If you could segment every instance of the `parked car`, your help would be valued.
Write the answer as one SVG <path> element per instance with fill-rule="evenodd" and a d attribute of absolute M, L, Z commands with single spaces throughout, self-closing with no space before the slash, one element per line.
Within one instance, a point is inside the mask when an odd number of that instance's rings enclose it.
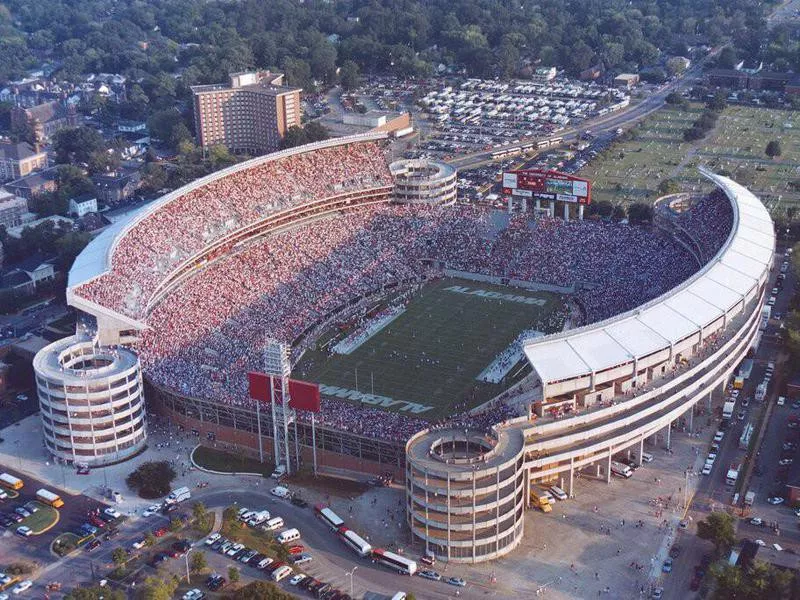
<path fill-rule="evenodd" d="M 767 499 L 767 502 L 772 505 L 778 505 L 783 503 L 784 502 L 784 498 L 780 497 L 771 497 Z"/>
<path fill-rule="evenodd" d="M 673 560 L 671 557 L 667 557 L 669 558 L 666 558 L 662 566 L 662 572 L 666 573 L 670 573 L 672 570 L 673 564 Z"/>
<path fill-rule="evenodd" d="M 31 528 L 27 526 L 19 526 L 16 530 L 16 534 L 22 537 L 27 537 L 32 536 L 33 532 Z"/>
<path fill-rule="evenodd" d="M 464 587 L 466 586 L 466 582 L 463 578 L 457 577 L 450 577 L 445 581 L 449 584 L 460 587 Z"/>
<path fill-rule="evenodd" d="M 428 579 L 437 581 L 441 580 L 441 575 L 435 571 L 431 570 L 422 570 L 418 572 L 418 576 Z"/>

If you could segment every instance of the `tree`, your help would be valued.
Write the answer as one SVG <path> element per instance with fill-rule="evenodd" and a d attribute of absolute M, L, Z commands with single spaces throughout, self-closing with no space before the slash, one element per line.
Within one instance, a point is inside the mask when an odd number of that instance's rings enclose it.
<path fill-rule="evenodd" d="M 138 493 L 140 497 L 149 499 L 161 497 L 169 493 L 171 484 L 177 474 L 167 461 L 150 461 L 142 464 L 126 478 L 126 482 L 129 487 Z"/>
<path fill-rule="evenodd" d="M 339 73 L 340 83 L 345 90 L 351 90 L 359 86 L 360 74 L 358 65 L 353 60 L 346 60 L 340 68 Z"/>
<path fill-rule="evenodd" d="M 202 502 L 198 502 L 193 505 L 193 517 L 197 528 L 204 531 L 210 528 L 211 515 Z"/>
<path fill-rule="evenodd" d="M 260 581 L 254 581 L 249 584 L 237 590 L 232 594 L 228 596 L 231 600 L 291 600 L 294 596 L 283 591 L 272 582 Z"/>
<path fill-rule="evenodd" d="M 192 572 L 197 573 L 201 572 L 207 568 L 207 561 L 205 553 L 202 551 L 196 551 L 191 554 L 190 561 L 190 568 Z"/>
<path fill-rule="evenodd" d="M 723 69 L 733 69 L 736 64 L 737 64 L 738 60 L 737 54 L 734 48 L 730 45 L 726 45 L 720 52 L 717 59 L 717 67 Z"/>
<path fill-rule="evenodd" d="M 56 162 L 62 164 L 83 164 L 88 165 L 93 154 L 105 151 L 106 147 L 102 136 L 95 128 L 85 126 L 75 128 L 63 129 L 55 133 L 53 137 L 53 146 L 56 156 Z"/>
<path fill-rule="evenodd" d="M 152 547 L 156 544 L 157 540 L 154 535 L 150 532 L 148 531 L 145 535 L 144 542 L 145 540 L 145 545 L 148 547 Z"/>
<path fill-rule="evenodd" d="M 138 591 L 136 597 L 140 600 L 171 600 L 177 588 L 178 584 L 174 577 L 160 577 L 154 576 L 146 578 L 141 586 L 136 588 Z"/>
<path fill-rule="evenodd" d="M 658 194 L 662 196 L 676 193 L 680 191 L 680 186 L 678 182 L 674 179 L 668 178 L 670 179 L 665 179 L 660 182 L 657 189 Z"/>
<path fill-rule="evenodd" d="M 628 219 L 631 224 L 637 224 L 652 223 L 654 213 L 652 205 L 645 203 L 638 202 L 631 204 L 628 208 Z"/>
<path fill-rule="evenodd" d="M 735 541 L 734 520 L 729 514 L 722 512 L 714 512 L 705 519 L 697 523 L 699 537 L 711 541 L 715 546 L 717 555 L 723 555 L 732 547 Z"/>
<path fill-rule="evenodd" d="M 291 148 L 313 142 L 328 139 L 329 133 L 327 129 L 321 124 L 315 121 L 311 121 L 303 127 L 293 126 L 288 129 L 280 145 L 281 149 Z"/>
<path fill-rule="evenodd" d="M 681 75 L 687 69 L 686 60 L 682 57 L 675 56 L 667 60 L 666 64 L 667 72 L 672 76 Z"/>
<path fill-rule="evenodd" d="M 183 122 L 181 115 L 173 108 L 159 111 L 151 115 L 147 122 L 148 129 L 152 137 L 165 142 L 170 142 L 173 136 L 173 129 Z"/>
<path fill-rule="evenodd" d="M 118 547 L 113 550 L 111 557 L 115 565 L 119 566 L 124 564 L 128 560 L 129 556 L 128 551 L 121 547 Z"/>
<path fill-rule="evenodd" d="M 727 105 L 727 97 L 724 91 L 720 90 L 715 93 L 712 98 L 708 100 L 707 105 L 706 103 L 708 109 L 717 112 L 721 111 L 725 109 Z"/>
<path fill-rule="evenodd" d="M 228 569 L 228 578 L 230 582 L 235 584 L 240 581 L 240 573 L 239 569 L 235 566 L 230 566 Z"/>
<path fill-rule="evenodd" d="M 782 149 L 781 144 L 779 140 L 770 140 L 765 149 L 765 153 L 771 160 L 782 155 Z"/>
<path fill-rule="evenodd" d="M 716 584 L 712 596 L 712 600 L 726 600 L 732 598 L 741 598 L 759 600 L 768 600 L 774 598 L 789 598 L 793 577 L 790 572 L 778 569 L 762 562 L 756 561 L 745 569 L 741 567 L 727 564 L 716 565 L 710 570 Z"/>
<path fill-rule="evenodd" d="M 116 590 L 108 587 L 93 586 L 91 587 L 78 587 L 69 592 L 65 597 L 65 600 L 125 600 L 126 596 L 124 592 L 120 590 Z"/>

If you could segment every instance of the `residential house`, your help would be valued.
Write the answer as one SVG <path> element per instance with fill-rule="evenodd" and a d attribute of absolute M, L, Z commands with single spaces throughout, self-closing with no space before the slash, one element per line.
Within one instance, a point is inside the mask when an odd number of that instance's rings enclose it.
<path fill-rule="evenodd" d="M 28 211 L 27 199 L 14 195 L 0 187 L 0 224 L 7 229 L 11 227 L 15 227 L 23 224 L 25 215 Z"/>
<path fill-rule="evenodd" d="M 30 200 L 37 195 L 47 192 L 55 192 L 57 188 L 58 171 L 58 167 L 52 167 L 4 184 L 5 188 L 16 195 L 24 198 Z"/>
<path fill-rule="evenodd" d="M 0 143 L 0 181 L 7 181 L 21 178 L 47 166 L 47 153 L 36 149 L 26 142 L 15 143 L 11 142 Z"/>
<path fill-rule="evenodd" d="M 121 203 L 132 197 L 138 186 L 139 178 L 138 173 L 110 173 L 92 176 L 92 180 L 94 184 L 97 199 L 104 204 L 111 206 Z"/>
<path fill-rule="evenodd" d="M 70 127 L 76 127 L 78 123 L 78 115 L 74 105 L 58 101 L 53 101 L 26 108 L 17 105 L 11 109 L 11 121 L 12 127 L 24 127 L 26 123 L 33 129 L 35 141 L 39 144 L 45 144 L 58 130 Z"/>
<path fill-rule="evenodd" d="M 69 213 L 79 218 L 84 216 L 89 213 L 98 212 L 98 205 L 96 195 L 86 193 L 69 200 Z"/>

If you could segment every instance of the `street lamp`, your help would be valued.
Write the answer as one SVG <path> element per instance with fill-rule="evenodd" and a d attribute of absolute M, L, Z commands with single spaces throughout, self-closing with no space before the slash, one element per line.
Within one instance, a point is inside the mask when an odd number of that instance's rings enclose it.
<path fill-rule="evenodd" d="M 350 578 L 350 595 L 352 598 L 354 594 L 353 585 L 353 575 L 358 566 L 354 566 L 352 570 L 348 572 L 347 570 L 344 574 Z"/>
<path fill-rule="evenodd" d="M 185 555 L 186 575 L 187 581 L 187 585 L 190 584 L 190 576 L 189 559 L 189 555 L 192 550 L 192 548 L 188 549 Z"/>

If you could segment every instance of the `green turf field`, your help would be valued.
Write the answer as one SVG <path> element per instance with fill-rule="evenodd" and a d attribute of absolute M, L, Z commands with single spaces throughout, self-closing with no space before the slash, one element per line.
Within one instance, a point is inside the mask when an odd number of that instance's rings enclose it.
<path fill-rule="evenodd" d="M 388 397 L 394 400 L 433 407 L 417 414 L 427 419 L 435 419 L 473 406 L 498 394 L 510 384 L 511 378 L 500 384 L 481 383 L 475 379 L 523 330 L 534 328 L 550 333 L 561 328 L 561 319 L 556 319 L 557 325 L 541 326 L 563 304 L 560 295 L 456 279 L 445 279 L 428 284 L 412 300 L 403 314 L 349 355 L 331 355 L 318 351 L 308 351 L 294 372 L 296 376 L 323 384 Z M 542 300 L 542 306 L 448 291 L 451 285 Z M 405 405 L 401 404 L 388 409 L 400 411 Z"/>

